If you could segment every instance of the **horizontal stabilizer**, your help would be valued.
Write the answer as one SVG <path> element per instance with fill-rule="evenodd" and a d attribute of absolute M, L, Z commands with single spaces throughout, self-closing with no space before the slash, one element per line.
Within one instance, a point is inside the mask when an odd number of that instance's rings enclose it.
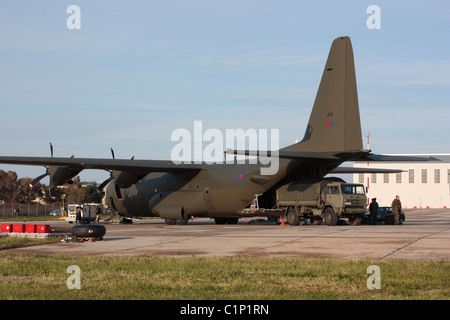
<path fill-rule="evenodd" d="M 269 157 L 289 159 L 297 160 L 317 158 L 318 159 L 326 159 L 335 160 L 340 159 L 332 153 L 322 152 L 310 152 L 288 151 L 271 151 L 249 150 L 239 150 L 227 149 L 226 154 L 230 154 L 246 156 L 263 157 Z"/>
<path fill-rule="evenodd" d="M 392 155 L 376 154 L 370 153 L 370 150 L 359 150 L 335 153 L 337 152 L 320 152 L 298 151 L 288 151 L 283 149 L 276 151 L 245 150 L 239 150 L 227 149 L 225 153 L 229 154 L 262 157 L 275 157 L 288 159 L 301 160 L 306 158 L 311 159 L 315 158 L 316 159 L 342 160 L 349 161 L 389 161 L 393 162 L 426 161 L 442 161 L 439 159 L 434 157 L 428 156 L 402 155 Z"/>
<path fill-rule="evenodd" d="M 413 161 L 411 162 L 418 161 L 416 162 L 425 161 L 441 161 L 441 160 L 430 156 L 426 157 L 427 156 L 416 156 L 394 155 L 372 154 L 369 153 L 357 159 L 352 160 L 355 161 L 385 161 L 390 162 L 388 161 L 395 162 L 408 162 Z"/>
<path fill-rule="evenodd" d="M 338 167 L 331 171 L 331 173 L 340 174 L 344 174 L 351 173 L 349 174 L 356 173 L 397 173 L 406 172 L 405 170 L 395 169 L 388 169 L 368 168 L 347 167 Z"/>
<path fill-rule="evenodd" d="M 272 157 L 279 158 L 296 160 L 300 161 L 309 159 L 328 160 L 347 161 L 351 161 L 355 159 L 359 159 L 363 156 L 367 155 L 369 151 L 367 150 L 360 150 L 352 152 L 342 152 L 338 153 L 334 152 L 319 152 L 297 151 L 280 150 L 276 151 L 243 150 L 239 150 L 227 149 L 226 154 L 230 154 L 247 156 L 266 157 Z"/>

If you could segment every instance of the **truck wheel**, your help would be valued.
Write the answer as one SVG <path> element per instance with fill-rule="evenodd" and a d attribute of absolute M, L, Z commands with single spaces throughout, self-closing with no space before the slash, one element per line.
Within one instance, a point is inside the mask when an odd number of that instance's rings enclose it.
<path fill-rule="evenodd" d="M 323 214 L 324 218 L 325 221 L 328 226 L 333 226 L 337 224 L 338 218 L 338 217 L 334 210 L 331 207 L 327 207 L 329 208 L 326 208 Z"/>
<path fill-rule="evenodd" d="M 295 208 L 289 208 L 287 215 L 287 221 L 290 225 L 295 226 L 299 225 L 300 221 L 300 217 L 299 217 L 297 212 Z"/>

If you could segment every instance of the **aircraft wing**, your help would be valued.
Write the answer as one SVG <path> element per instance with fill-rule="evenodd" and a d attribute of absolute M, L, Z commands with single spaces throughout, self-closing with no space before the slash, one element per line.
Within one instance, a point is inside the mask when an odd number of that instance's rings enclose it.
<path fill-rule="evenodd" d="M 114 159 L 90 158 L 67 158 L 45 157 L 0 156 L 0 163 L 18 165 L 27 165 L 44 166 L 47 168 L 45 173 L 31 181 L 30 186 L 32 186 L 46 176 L 50 177 L 50 188 L 69 183 L 73 183 L 72 178 L 85 169 L 101 169 L 111 171 L 111 177 L 103 182 L 98 189 L 102 190 L 113 178 L 118 188 L 126 188 L 136 183 L 149 173 L 156 172 L 168 172 L 173 173 L 194 172 L 207 169 L 207 164 L 189 164 L 177 165 L 171 161 L 155 160 Z M 119 199 L 121 191 L 117 191 Z"/>
<path fill-rule="evenodd" d="M 9 156 L 0 156 L 0 163 L 6 164 L 21 165 L 51 166 L 64 167 L 68 167 L 81 170 L 86 169 L 99 169 L 125 171 L 154 172 L 183 172 L 193 170 L 198 170 L 207 169 L 207 165 L 203 164 L 189 164 L 177 165 L 171 161 L 161 160 L 145 160 L 113 159 L 91 158 L 68 158 L 46 157 L 31 157 Z"/>

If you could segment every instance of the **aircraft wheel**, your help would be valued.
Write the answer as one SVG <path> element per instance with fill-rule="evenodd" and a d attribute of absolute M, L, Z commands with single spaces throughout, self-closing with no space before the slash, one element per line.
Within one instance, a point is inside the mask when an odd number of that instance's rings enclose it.
<path fill-rule="evenodd" d="M 106 232 L 106 228 L 102 225 L 97 224 L 93 225 L 81 225 L 83 224 L 79 225 L 73 226 L 71 232 L 73 237 L 78 237 L 82 238 L 87 237 L 99 238 L 104 236 Z"/>
<path fill-rule="evenodd" d="M 216 224 L 222 225 L 227 224 L 237 224 L 239 220 L 239 218 L 214 218 Z"/>
<path fill-rule="evenodd" d="M 214 218 L 216 224 L 222 225 L 227 223 L 227 219 L 225 218 Z"/>
<path fill-rule="evenodd" d="M 176 224 L 179 225 L 186 225 L 188 223 L 188 219 L 176 219 Z"/>
<path fill-rule="evenodd" d="M 337 224 L 338 218 L 338 217 L 333 208 L 329 207 L 327 208 L 326 208 L 323 214 L 323 216 L 325 221 L 328 226 L 333 226 Z"/>
<path fill-rule="evenodd" d="M 287 217 L 287 221 L 290 225 L 295 226 L 299 225 L 301 219 L 300 218 L 298 215 L 297 210 L 294 208 L 289 208 L 288 210 Z"/>
<path fill-rule="evenodd" d="M 239 218 L 227 218 L 226 220 L 227 224 L 237 224 L 239 220 Z"/>
<path fill-rule="evenodd" d="M 119 222 L 121 224 L 132 224 L 133 222 L 133 220 L 132 219 L 121 216 L 120 215 Z"/>

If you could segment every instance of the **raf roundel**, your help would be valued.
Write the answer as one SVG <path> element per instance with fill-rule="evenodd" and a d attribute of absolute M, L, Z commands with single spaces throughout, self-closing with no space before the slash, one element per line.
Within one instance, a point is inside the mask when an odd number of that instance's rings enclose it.
<path fill-rule="evenodd" d="M 240 174 L 239 172 L 238 179 L 240 182 L 242 180 L 244 176 L 243 172 L 241 172 Z"/>

